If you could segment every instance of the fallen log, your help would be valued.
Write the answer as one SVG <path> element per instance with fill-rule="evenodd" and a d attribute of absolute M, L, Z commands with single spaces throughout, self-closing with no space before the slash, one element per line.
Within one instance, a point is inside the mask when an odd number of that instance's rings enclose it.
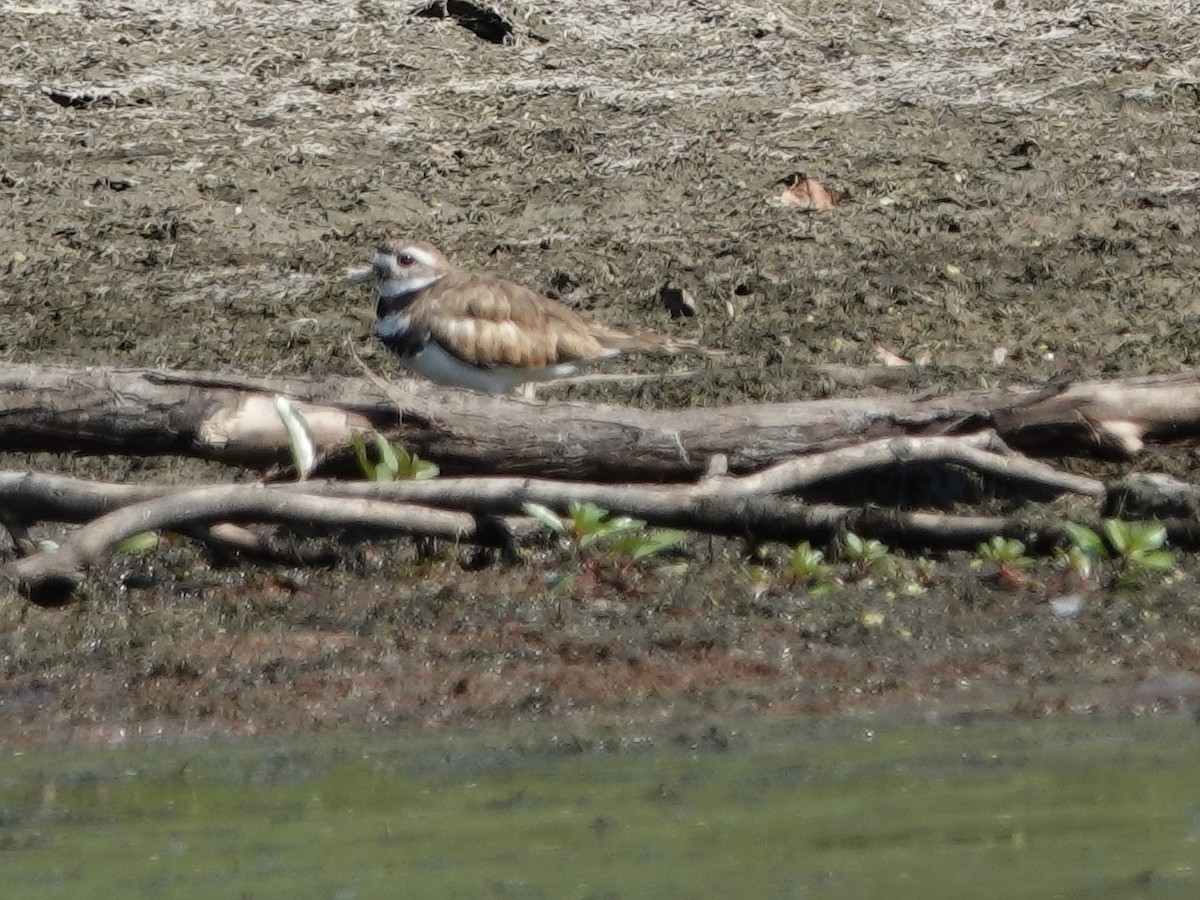
<path fill-rule="evenodd" d="M 488 397 L 412 381 L 380 386 L 364 379 L 255 378 L 203 372 L 9 365 L 0 374 L 0 450 L 190 456 L 262 469 L 288 462 L 287 437 L 272 400 L 276 394 L 289 397 L 310 426 L 328 472 L 349 465 L 348 442 L 351 431 L 379 430 L 452 473 L 478 472 L 601 481 L 689 482 L 704 473 L 712 456 L 725 456 L 731 473 L 755 472 L 785 459 L 893 436 L 965 435 L 993 428 L 1004 442 L 1034 455 L 1132 457 L 1148 442 L 1186 441 L 1200 436 L 1200 372 L 1102 382 L 997 389 L 919 398 L 891 395 L 707 408 L 656 410 Z"/>

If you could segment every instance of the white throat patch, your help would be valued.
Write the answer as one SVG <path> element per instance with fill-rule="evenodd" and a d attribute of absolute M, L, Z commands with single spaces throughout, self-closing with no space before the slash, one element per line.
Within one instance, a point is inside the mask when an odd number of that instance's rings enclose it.
<path fill-rule="evenodd" d="M 384 298 L 390 298 L 415 293 L 426 289 L 445 277 L 445 273 L 430 273 L 425 275 L 404 277 L 391 277 L 383 279 L 379 285 L 379 295 Z"/>

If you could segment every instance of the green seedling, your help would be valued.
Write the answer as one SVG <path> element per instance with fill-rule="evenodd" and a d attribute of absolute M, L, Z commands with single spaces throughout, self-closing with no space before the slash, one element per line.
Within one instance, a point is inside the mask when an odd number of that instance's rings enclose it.
<path fill-rule="evenodd" d="M 851 532 L 845 535 L 842 541 L 841 550 L 843 558 L 851 564 L 855 570 L 857 577 L 862 578 L 867 576 L 871 572 L 882 568 L 888 557 L 889 551 L 886 545 L 875 539 L 865 539 Z"/>
<path fill-rule="evenodd" d="M 1163 548 L 1166 541 L 1166 530 L 1161 524 L 1124 522 L 1118 519 L 1108 519 L 1103 522 L 1103 537 L 1093 529 L 1074 523 L 1066 523 L 1065 528 L 1073 541 L 1068 548 L 1059 551 L 1059 560 L 1081 579 L 1091 580 L 1104 560 L 1113 559 L 1117 566 L 1116 584 L 1128 586 L 1136 584 L 1141 575 L 1151 571 L 1168 571 L 1174 569 L 1177 563 L 1174 552 Z"/>
<path fill-rule="evenodd" d="M 378 432 L 371 432 L 371 446 L 374 450 L 378 461 L 372 460 L 367 444 L 360 433 L 356 432 L 351 435 L 351 445 L 360 468 L 367 480 L 378 482 L 390 482 L 400 480 L 425 480 L 437 477 L 440 471 L 437 465 L 420 457 L 414 452 L 409 452 L 400 444 L 390 442 Z"/>
<path fill-rule="evenodd" d="M 797 579 L 808 580 L 829 575 L 830 567 L 825 560 L 825 555 L 823 551 L 813 548 L 807 540 L 796 545 L 789 556 L 789 563 L 792 574 Z"/>
<path fill-rule="evenodd" d="M 139 554 L 154 549 L 158 544 L 160 539 L 158 532 L 148 531 L 134 534 L 121 541 L 115 546 L 114 550 L 120 553 Z"/>
<path fill-rule="evenodd" d="M 600 549 L 612 556 L 628 558 L 632 562 L 640 561 L 677 545 L 684 539 L 686 533 L 673 529 L 647 529 L 645 521 L 624 515 L 612 516 L 606 509 L 589 502 L 568 504 L 567 517 L 561 517 L 552 510 L 540 504 L 526 503 L 521 506 L 525 513 L 543 523 L 555 533 L 568 539 L 577 550 Z"/>
<path fill-rule="evenodd" d="M 976 552 L 981 559 L 997 566 L 1005 566 L 1018 569 L 1027 567 L 1032 564 L 1032 559 L 1025 555 L 1025 545 L 1021 541 L 1014 539 L 1007 539 L 998 535 L 988 541 L 979 545 Z"/>
<path fill-rule="evenodd" d="M 1146 523 L 1126 522 L 1116 519 L 1107 519 L 1103 524 L 1105 535 L 1123 571 L 1152 570 L 1164 571 L 1173 569 L 1176 564 L 1175 556 L 1171 551 L 1163 549 L 1167 536 L 1165 527 L 1158 523 Z"/>
<path fill-rule="evenodd" d="M 621 534 L 645 528 L 645 522 L 626 516 L 610 516 L 609 511 L 590 502 L 573 502 L 569 504 L 567 516 L 569 520 L 571 532 L 581 550 L 597 543 L 608 541 Z"/>
<path fill-rule="evenodd" d="M 1067 522 L 1064 527 L 1071 539 L 1071 545 L 1064 550 L 1059 550 L 1059 559 L 1075 576 L 1084 581 L 1091 581 L 1101 562 L 1109 556 L 1103 539 L 1091 528 L 1072 522 Z"/>
<path fill-rule="evenodd" d="M 793 579 L 808 589 L 809 593 L 816 595 L 827 593 L 832 589 L 834 580 L 832 567 L 825 559 L 824 552 L 811 546 L 807 540 L 795 545 L 788 557 L 788 563 Z"/>
<path fill-rule="evenodd" d="M 624 534 L 607 546 L 608 552 L 627 557 L 635 563 L 681 544 L 686 536 L 685 531 L 674 529 L 656 529 L 643 532 Z"/>
<path fill-rule="evenodd" d="M 1030 577 L 1022 572 L 1033 563 L 1032 559 L 1025 555 L 1025 546 L 1021 541 L 996 535 L 990 541 L 979 544 L 976 553 L 980 560 L 992 564 L 996 570 L 996 576 L 1003 582 L 1012 587 L 1023 587 L 1030 583 Z"/>

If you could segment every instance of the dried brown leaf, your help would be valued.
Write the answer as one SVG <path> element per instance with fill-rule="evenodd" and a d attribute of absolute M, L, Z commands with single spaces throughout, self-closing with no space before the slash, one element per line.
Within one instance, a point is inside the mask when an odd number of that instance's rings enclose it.
<path fill-rule="evenodd" d="M 776 184 L 784 185 L 779 197 L 784 205 L 799 207 L 803 211 L 830 211 L 849 198 L 847 194 L 828 188 L 818 181 L 802 173 L 791 173 Z"/>
<path fill-rule="evenodd" d="M 893 351 L 881 345 L 876 345 L 874 349 L 874 356 L 877 363 L 886 367 L 899 367 L 912 365 L 909 361 Z"/>

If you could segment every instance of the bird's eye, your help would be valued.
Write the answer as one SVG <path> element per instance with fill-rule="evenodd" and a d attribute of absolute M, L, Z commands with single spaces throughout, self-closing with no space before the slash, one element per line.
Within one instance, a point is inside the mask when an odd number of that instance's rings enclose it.
<path fill-rule="evenodd" d="M 410 267 L 416 263 L 416 258 L 407 253 L 399 253 L 396 258 L 398 264 L 402 267 Z"/>

